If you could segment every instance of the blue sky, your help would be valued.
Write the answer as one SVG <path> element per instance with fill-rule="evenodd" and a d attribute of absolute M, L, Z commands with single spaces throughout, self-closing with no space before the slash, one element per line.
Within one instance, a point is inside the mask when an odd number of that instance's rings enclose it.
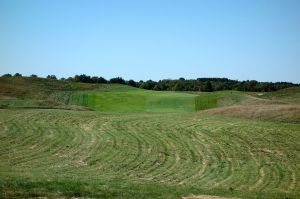
<path fill-rule="evenodd" d="M 108 78 L 120 76 L 126 79 L 143 80 L 151 79 L 156 80 L 170 78 L 225 77 L 238 80 L 281 81 L 288 81 L 300 83 L 300 0 L 294 0 L 186 0 L 177 1 L 173 0 L 99 0 L 95 1 L 61 0 L 0 0 L 0 74 L 20 72 L 25 75 L 36 74 L 40 76 L 54 74 L 61 78 L 81 74 L 101 76 Z"/>

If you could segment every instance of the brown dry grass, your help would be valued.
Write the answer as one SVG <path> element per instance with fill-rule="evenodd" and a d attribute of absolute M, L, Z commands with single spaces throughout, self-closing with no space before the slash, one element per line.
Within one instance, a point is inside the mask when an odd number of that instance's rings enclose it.
<path fill-rule="evenodd" d="M 231 117 L 235 117 L 252 119 L 269 120 L 287 122 L 300 123 L 300 105 L 294 104 L 263 104 L 255 105 L 249 104 L 247 105 L 239 105 L 228 107 L 219 108 L 206 110 L 199 113 L 204 114 L 218 114 L 227 116 Z"/>

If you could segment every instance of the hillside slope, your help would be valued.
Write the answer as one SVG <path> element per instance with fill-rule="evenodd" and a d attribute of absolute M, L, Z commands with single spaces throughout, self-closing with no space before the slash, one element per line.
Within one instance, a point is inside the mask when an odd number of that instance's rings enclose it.
<path fill-rule="evenodd" d="M 229 117 L 244 118 L 256 120 L 262 120 L 279 122 L 283 122 L 300 123 L 300 89 L 297 87 L 280 90 L 273 92 L 261 93 L 257 93 L 253 92 L 248 94 L 246 99 L 245 99 L 239 103 L 233 104 L 229 106 L 225 106 L 207 110 L 200 112 L 200 114 L 208 114 L 228 116 Z"/>
<path fill-rule="evenodd" d="M 96 91 L 100 92 L 119 90 L 126 88 L 126 90 L 136 89 L 135 88 L 117 84 L 92 84 L 72 82 L 63 81 L 47 79 L 43 78 L 21 77 L 0 77 L 0 107 L 15 108 L 15 107 L 38 108 L 64 108 L 69 109 L 78 108 L 80 109 L 85 107 L 77 105 L 83 105 L 80 101 L 77 103 L 69 103 L 69 98 L 74 92 L 87 91 Z"/>
<path fill-rule="evenodd" d="M 299 104 L 300 104 L 300 87 L 292 87 L 290 88 L 284 89 L 273 92 L 267 92 L 253 93 L 249 93 L 250 95 L 263 99 L 267 99 L 273 101 L 278 101 L 286 103 Z"/>
<path fill-rule="evenodd" d="M 299 95 L 293 89 L 263 94 L 232 91 L 212 92 L 170 92 L 150 91 L 117 84 L 86 84 L 35 78 L 16 78 L 0 78 L 0 198 L 148 198 L 182 198 L 186 196 L 213 195 L 246 199 L 295 199 L 300 197 L 300 147 L 300 114 Z"/>
<path fill-rule="evenodd" d="M 88 109 L 106 112 L 190 112 L 212 108 L 227 106 L 241 103 L 242 101 L 249 100 L 249 96 L 244 93 L 235 91 L 228 91 L 209 93 L 192 93 L 160 91 L 152 91 L 140 89 L 124 85 L 114 84 L 92 84 L 69 82 L 39 78 L 17 77 L 10 77 L 8 78 L 0 77 L 0 106 L 9 108 L 12 107 L 49 108 L 80 109 Z"/>

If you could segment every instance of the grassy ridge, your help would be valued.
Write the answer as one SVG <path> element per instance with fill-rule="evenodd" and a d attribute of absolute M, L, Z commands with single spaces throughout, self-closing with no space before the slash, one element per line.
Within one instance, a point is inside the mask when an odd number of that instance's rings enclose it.
<path fill-rule="evenodd" d="M 293 87 L 291 88 L 283 89 L 278 91 L 272 92 L 253 93 L 248 93 L 251 94 L 253 96 L 264 99 L 267 99 L 273 101 L 277 101 L 281 102 L 286 103 L 300 104 L 300 88 L 298 87 Z"/>
<path fill-rule="evenodd" d="M 296 88 L 289 88 L 274 92 L 262 93 L 250 93 L 247 95 L 241 93 L 240 100 L 234 101 L 237 103 L 233 103 L 223 106 L 218 106 L 221 108 L 206 110 L 199 114 L 210 114 L 227 116 L 232 117 L 245 118 L 255 120 L 260 120 L 281 122 L 296 123 L 300 124 L 300 92 L 299 88 L 295 87 Z M 228 96 L 227 94 L 227 99 L 229 99 Z"/>
<path fill-rule="evenodd" d="M 212 93 L 183 93 L 156 91 L 149 91 L 135 88 L 123 85 L 113 84 L 90 84 L 66 82 L 37 78 L 8 78 L 0 77 L 0 107 L 31 107 L 58 108 L 62 107 L 67 108 L 74 108 L 68 105 L 78 105 L 88 107 L 98 111 L 107 112 L 190 112 L 212 108 L 226 106 L 239 103 L 245 98 L 246 94 L 234 91 L 228 91 Z"/>
<path fill-rule="evenodd" d="M 0 135 L 0 173 L 1 193 L 10 196 L 74 196 L 124 198 L 179 198 L 184 195 L 197 194 L 206 194 L 234 196 L 245 198 L 300 198 L 300 185 L 298 180 L 300 176 L 299 136 L 300 126 L 295 124 L 255 121 L 243 119 L 235 119 L 218 116 L 200 116 L 196 114 L 156 113 L 110 113 L 65 111 L 59 110 L 0 110 L 0 121 L 2 128 Z"/>
<path fill-rule="evenodd" d="M 198 114 L 208 114 L 228 116 L 230 117 L 245 118 L 255 120 L 261 120 L 277 122 L 297 123 L 300 124 L 300 105 L 296 104 L 262 104 L 260 105 L 240 105 L 221 108 L 215 109 L 206 110 Z"/>
<path fill-rule="evenodd" d="M 76 83 L 60 81 L 42 78 L 20 77 L 0 77 L 0 96 L 3 97 L 28 98 L 33 99 L 44 99 L 49 97 L 49 95 L 58 91 L 68 91 L 89 90 L 104 88 L 104 90 L 106 86 L 97 84 L 92 84 Z"/>
<path fill-rule="evenodd" d="M 136 88 L 134 88 L 122 85 L 112 84 L 92 84 L 69 82 L 47 79 L 42 78 L 20 77 L 0 77 L 0 107 L 6 108 L 13 107 L 50 108 L 71 108 L 74 106 L 67 106 L 70 105 L 87 105 L 87 99 L 81 99 L 85 96 L 73 96 L 74 93 L 81 92 L 96 92 L 118 91 L 126 89 L 127 90 L 132 90 Z"/>

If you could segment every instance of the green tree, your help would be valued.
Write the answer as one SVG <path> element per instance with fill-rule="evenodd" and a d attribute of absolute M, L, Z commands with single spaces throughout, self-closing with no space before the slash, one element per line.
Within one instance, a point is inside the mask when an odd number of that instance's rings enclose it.
<path fill-rule="evenodd" d="M 50 79 L 56 80 L 57 79 L 55 75 L 47 75 L 48 76 L 45 78 Z"/>
<path fill-rule="evenodd" d="M 3 77 L 12 77 L 12 75 L 8 73 L 3 75 L 1 76 Z"/>
<path fill-rule="evenodd" d="M 153 90 L 155 86 L 157 83 L 151 80 L 147 80 L 149 81 L 143 82 L 140 86 L 140 88 L 144 89 Z"/>
<path fill-rule="evenodd" d="M 116 78 L 112 78 L 108 81 L 111 83 L 114 83 L 125 84 L 125 80 L 123 78 L 119 77 L 114 77 Z"/>
<path fill-rule="evenodd" d="M 15 72 L 14 77 L 22 77 L 22 74 L 18 73 L 16 73 Z"/>
<path fill-rule="evenodd" d="M 130 80 L 126 83 L 130 86 L 135 87 L 137 86 L 137 83 L 133 80 Z"/>
<path fill-rule="evenodd" d="M 98 78 L 98 83 L 107 83 L 107 80 L 105 78 L 101 77 Z"/>
<path fill-rule="evenodd" d="M 207 81 L 204 88 L 206 92 L 212 92 L 213 90 L 213 89 L 212 85 L 210 81 Z"/>

